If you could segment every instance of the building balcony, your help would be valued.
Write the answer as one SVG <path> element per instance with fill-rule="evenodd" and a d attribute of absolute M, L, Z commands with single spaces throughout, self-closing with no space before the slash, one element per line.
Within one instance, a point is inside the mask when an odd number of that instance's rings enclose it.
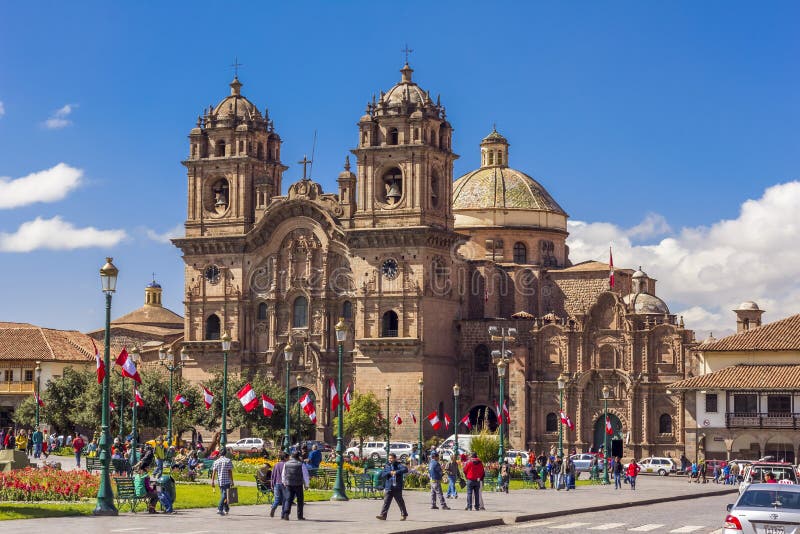
<path fill-rule="evenodd" d="M 0 384 L 0 394 L 32 394 L 34 391 L 34 382 L 5 381 L 1 381 Z"/>
<path fill-rule="evenodd" d="M 728 412 L 726 415 L 726 428 L 754 428 L 777 429 L 796 429 L 800 428 L 800 413 L 778 412 L 765 413 L 755 412 Z"/>

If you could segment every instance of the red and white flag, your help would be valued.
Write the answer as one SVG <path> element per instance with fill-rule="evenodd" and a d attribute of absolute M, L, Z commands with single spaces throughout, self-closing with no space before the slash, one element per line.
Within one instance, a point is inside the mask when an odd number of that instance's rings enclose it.
<path fill-rule="evenodd" d="M 417 419 L 415 415 L 412 411 L 409 411 L 409 413 L 413 423 L 415 424 L 417 423 Z"/>
<path fill-rule="evenodd" d="M 106 373 L 104 362 L 101 358 L 98 350 L 94 341 L 94 339 L 90 338 L 95 351 L 96 366 L 97 380 L 98 384 L 102 383 Z"/>
<path fill-rule="evenodd" d="M 348 384 L 343 396 L 343 402 L 345 410 L 349 412 L 352 400 L 351 395 L 351 384 Z"/>
<path fill-rule="evenodd" d="M 115 363 L 121 367 L 121 372 L 123 377 L 127 377 L 132 379 L 138 383 L 142 382 L 135 364 L 129 356 L 125 347 L 122 350 L 117 358 Z"/>
<path fill-rule="evenodd" d="M 606 417 L 605 422 L 605 430 L 607 435 L 613 435 L 614 432 L 613 427 L 611 423 L 610 418 Z"/>
<path fill-rule="evenodd" d="M 434 430 L 439 430 L 441 427 L 441 422 L 436 411 L 432 411 L 427 417 L 428 420 Z"/>
<path fill-rule="evenodd" d="M 265 394 L 262 394 L 261 397 L 263 412 L 264 417 L 271 417 L 274 411 L 275 405 L 275 401 L 269 397 Z"/>
<path fill-rule="evenodd" d="M 333 379 L 330 379 L 329 384 L 330 389 L 331 407 L 331 412 L 335 412 L 340 402 L 338 392 L 335 384 Z"/>
<path fill-rule="evenodd" d="M 609 285 L 612 290 L 615 286 L 615 281 L 612 250 L 610 246 L 609 248 L 609 265 L 610 269 L 609 274 Z"/>
<path fill-rule="evenodd" d="M 171 410 L 171 404 L 167 396 L 165 395 L 164 394 L 163 399 L 164 401 L 169 411 L 170 408 Z"/>
<path fill-rule="evenodd" d="M 471 430 L 472 426 L 469 414 L 468 414 L 463 417 L 460 422 L 461 424 L 465 425 L 468 430 Z"/>
<path fill-rule="evenodd" d="M 500 410 L 500 408 L 496 400 L 495 402 L 495 410 L 497 418 L 497 421 L 498 425 L 504 424 L 503 423 L 503 416 Z"/>
<path fill-rule="evenodd" d="M 317 419 L 315 407 L 313 402 L 307 391 L 299 400 L 299 403 L 304 411 L 308 416 L 312 423 L 316 424 Z"/>
<path fill-rule="evenodd" d="M 35 401 L 36 401 L 39 406 L 44 407 L 44 403 L 40 396 L 39 396 L 37 392 L 34 392 Z"/>
<path fill-rule="evenodd" d="M 574 430 L 574 424 L 567 414 L 563 411 L 559 411 L 561 423 L 567 426 L 570 430 Z"/>
<path fill-rule="evenodd" d="M 116 406 L 114 402 L 113 401 L 109 401 L 109 408 L 112 412 L 113 411 L 116 409 Z"/>
<path fill-rule="evenodd" d="M 451 425 L 451 420 L 448 414 L 446 412 L 444 415 L 445 430 L 449 429 L 450 423 Z"/>
<path fill-rule="evenodd" d="M 247 413 L 251 412 L 258 404 L 258 399 L 251 385 L 247 383 L 236 393 L 237 397 Z"/>
<path fill-rule="evenodd" d="M 510 424 L 510 414 L 506 400 L 504 400 L 503 405 L 503 414 L 504 420 L 507 425 Z"/>
<path fill-rule="evenodd" d="M 201 385 L 201 387 L 203 391 L 203 398 L 206 410 L 210 409 L 214 399 L 214 395 L 203 385 Z"/>
<path fill-rule="evenodd" d="M 175 398 L 175 401 L 178 402 L 187 408 L 189 407 L 189 403 L 188 399 L 184 396 L 182 394 L 178 393 Z"/>
<path fill-rule="evenodd" d="M 144 401 L 142 396 L 136 387 L 134 390 L 134 394 L 135 402 L 138 407 L 143 407 L 144 405 Z"/>
<path fill-rule="evenodd" d="M 401 425 L 402 423 L 402 419 L 399 413 L 397 413 L 394 417 L 394 421 L 396 425 Z"/>

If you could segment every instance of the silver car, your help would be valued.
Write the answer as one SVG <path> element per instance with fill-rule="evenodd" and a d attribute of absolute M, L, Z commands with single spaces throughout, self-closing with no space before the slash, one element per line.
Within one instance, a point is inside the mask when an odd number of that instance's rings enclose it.
<path fill-rule="evenodd" d="M 736 503 L 728 506 L 728 512 L 723 528 L 723 534 L 794 534 L 800 524 L 800 486 L 790 484 L 768 483 L 750 484 L 739 497 Z"/>

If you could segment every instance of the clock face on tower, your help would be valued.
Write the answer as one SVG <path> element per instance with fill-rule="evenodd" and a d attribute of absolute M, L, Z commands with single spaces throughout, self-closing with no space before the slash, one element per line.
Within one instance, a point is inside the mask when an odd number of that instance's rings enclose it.
<path fill-rule="evenodd" d="M 398 265 L 396 259 L 391 258 L 384 261 L 381 267 L 381 272 L 386 278 L 391 280 L 396 278 L 399 272 Z"/>
<path fill-rule="evenodd" d="M 205 279 L 211 284 L 218 284 L 220 277 L 220 272 L 219 268 L 215 265 L 210 265 L 205 269 L 204 273 Z"/>

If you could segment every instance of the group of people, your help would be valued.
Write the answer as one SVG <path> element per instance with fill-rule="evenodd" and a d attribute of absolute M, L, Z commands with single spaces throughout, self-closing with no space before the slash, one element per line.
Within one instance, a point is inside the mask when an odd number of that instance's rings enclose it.
<path fill-rule="evenodd" d="M 741 479 L 741 465 L 735 462 L 714 462 L 710 467 L 707 461 L 703 459 L 689 463 L 683 470 L 688 473 L 688 483 L 709 483 L 709 474 L 712 482 L 719 484 L 732 485 L 738 484 Z"/>

